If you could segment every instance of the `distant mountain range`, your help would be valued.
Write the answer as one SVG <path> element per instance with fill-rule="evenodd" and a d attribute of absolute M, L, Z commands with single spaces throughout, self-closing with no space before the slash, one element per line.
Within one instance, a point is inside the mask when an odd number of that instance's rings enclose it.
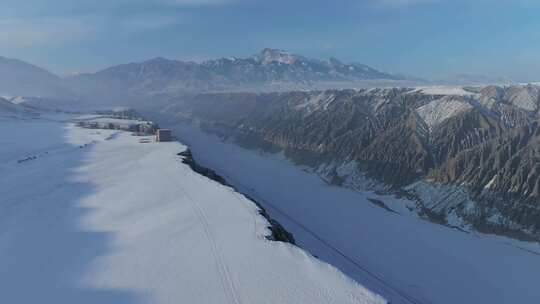
<path fill-rule="evenodd" d="M 65 83 L 61 78 L 43 69 L 19 60 L 0 57 L 0 96 L 37 96 L 60 97 L 73 97 Z"/>
<path fill-rule="evenodd" d="M 61 78 L 38 67 L 16 60 L 0 58 L 0 94 L 9 95 L 43 96 L 52 97 L 76 97 L 94 100 L 98 98 L 105 98 L 109 100 L 132 98 L 138 99 L 153 95 L 174 95 L 188 93 L 231 91 L 283 91 L 295 89 L 313 89 L 329 87 L 353 87 L 366 86 L 367 82 L 379 81 L 392 82 L 407 81 L 406 77 L 382 72 L 363 64 L 354 63 L 346 64 L 334 58 L 326 60 L 313 59 L 279 50 L 266 48 L 256 55 L 246 58 L 224 58 L 206 61 L 201 63 L 155 58 L 144 62 L 124 64 L 111 67 L 95 73 L 87 73 Z"/>
<path fill-rule="evenodd" d="M 336 59 L 322 60 L 312 59 L 275 49 L 265 49 L 258 54 L 247 58 L 224 58 L 205 61 L 201 63 L 155 58 L 144 62 L 119 65 L 91 74 L 82 74 L 67 79 L 71 87 L 86 95 L 88 90 L 106 92 L 109 96 L 113 92 L 129 93 L 130 98 L 137 98 L 150 95 L 175 95 L 185 93 L 236 91 L 283 91 L 295 89 L 311 89 L 323 87 L 352 87 L 364 81 L 382 80 L 387 81 L 403 81 L 404 77 L 382 72 L 363 64 L 345 64 Z"/>

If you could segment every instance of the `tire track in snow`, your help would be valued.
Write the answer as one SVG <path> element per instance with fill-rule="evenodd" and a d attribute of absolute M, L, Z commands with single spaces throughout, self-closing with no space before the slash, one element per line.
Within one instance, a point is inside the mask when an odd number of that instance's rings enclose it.
<path fill-rule="evenodd" d="M 380 284 L 386 289 L 403 299 L 406 303 L 415 304 L 420 304 L 424 303 L 418 300 L 386 282 L 383 278 L 372 272 L 363 266 L 353 258 L 350 257 L 333 245 L 321 237 L 316 233 L 306 226 L 290 216 L 275 206 L 265 201 L 264 202 L 266 205 L 275 211 L 280 214 L 299 227 L 332 251 L 353 265 L 359 270 L 364 273 L 368 275 L 368 277 L 374 280 Z"/>
<path fill-rule="evenodd" d="M 215 258 L 218 265 L 218 269 L 221 273 L 221 277 L 224 278 L 232 299 L 235 304 L 240 304 L 241 302 L 239 297 L 237 288 L 231 276 L 229 268 L 222 254 L 222 250 L 217 243 L 212 232 L 211 232 L 209 223 L 207 218 L 202 208 L 198 203 L 193 201 L 195 209 L 196 209 L 203 225 L 207 236 L 211 244 L 212 250 Z"/>
<path fill-rule="evenodd" d="M 265 207 L 273 210 L 307 233 L 309 235 L 318 241 L 323 245 L 342 258 L 359 271 L 366 274 L 366 278 L 370 279 L 378 283 L 381 288 L 387 290 L 387 292 L 396 296 L 401 299 L 400 303 L 419 304 L 429 303 L 430 302 L 420 300 L 410 295 L 399 288 L 394 286 L 386 281 L 380 276 L 369 270 L 354 258 L 350 257 L 334 245 L 320 236 L 315 232 L 305 225 L 285 212 L 275 205 L 263 199 L 253 190 L 251 190 L 227 175 L 222 175 L 228 181 L 233 181 L 233 185 L 240 191 L 244 193 L 250 193 L 248 194 L 258 200 Z M 309 252 L 306 248 L 305 250 Z"/>
<path fill-rule="evenodd" d="M 250 196 L 254 197 L 266 207 L 272 209 L 306 232 L 309 235 L 353 266 L 359 271 L 365 274 L 367 278 L 377 282 L 379 286 L 390 294 L 392 294 L 400 299 L 400 303 L 419 304 L 430 303 L 425 301 L 421 301 L 389 283 L 380 276 L 369 270 L 360 263 L 326 240 L 302 223 L 289 215 L 273 204 L 261 198 L 254 191 L 245 191 L 246 187 L 239 183 L 235 182 L 236 191 L 240 193 L 250 193 Z M 229 181 L 234 179 L 226 175 L 220 175 L 225 177 L 225 179 Z M 204 178 L 206 177 L 195 172 L 193 172 Z M 198 205 L 196 202 L 191 199 L 194 205 Z M 179 161 L 182 165 L 186 165 L 180 161 Z"/>
<path fill-rule="evenodd" d="M 189 195 L 185 188 L 180 185 L 176 185 L 181 189 L 185 197 L 190 202 L 193 209 L 203 227 L 205 235 L 210 245 L 212 254 L 213 255 L 223 288 L 226 295 L 229 300 L 229 303 L 238 304 L 242 303 L 235 283 L 230 273 L 230 270 L 222 254 L 222 250 L 215 238 L 204 210 L 200 204 Z"/>

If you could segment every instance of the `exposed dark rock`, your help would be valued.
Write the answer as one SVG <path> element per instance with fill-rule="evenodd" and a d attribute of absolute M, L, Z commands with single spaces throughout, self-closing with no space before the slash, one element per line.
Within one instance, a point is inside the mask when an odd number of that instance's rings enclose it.
<path fill-rule="evenodd" d="M 186 150 L 177 154 L 178 155 L 183 157 L 182 161 L 183 163 L 188 165 L 192 170 L 204 176 L 208 177 L 208 178 L 226 186 L 230 186 L 226 181 L 224 178 L 219 175 L 214 171 L 205 167 L 199 165 L 194 159 L 190 150 L 186 148 Z"/>
<path fill-rule="evenodd" d="M 268 240 L 285 242 L 295 244 L 294 238 L 292 234 L 284 229 L 281 224 L 272 218 L 270 216 L 262 206 L 254 199 L 244 194 L 243 194 L 246 198 L 252 201 L 256 204 L 259 209 L 259 214 L 263 216 L 268 222 L 270 224 L 268 228 L 269 228 L 272 234 L 266 238 L 270 239 Z M 192 170 L 217 182 L 223 185 L 234 188 L 234 187 L 227 183 L 225 179 L 219 175 L 214 171 L 208 168 L 204 167 L 200 165 L 195 161 L 191 152 L 189 149 L 184 150 L 176 155 L 182 156 L 182 162 L 188 165 Z M 235 191 L 241 193 L 236 188 Z"/>
<path fill-rule="evenodd" d="M 388 207 L 383 201 L 376 199 L 372 198 L 368 198 L 368 202 L 369 201 L 375 205 L 389 212 L 399 214 L 396 211 Z"/>

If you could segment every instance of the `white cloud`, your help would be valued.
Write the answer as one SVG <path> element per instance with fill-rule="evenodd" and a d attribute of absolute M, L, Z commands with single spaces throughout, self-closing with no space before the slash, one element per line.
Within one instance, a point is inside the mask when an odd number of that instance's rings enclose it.
<path fill-rule="evenodd" d="M 172 15 L 151 13 L 147 14 L 117 14 L 113 12 L 120 12 L 126 8 L 141 6 L 141 5 L 163 9 L 174 7 L 216 7 L 239 2 L 244 0 L 112 0 L 108 1 L 82 0 L 73 1 L 69 0 L 58 0 L 59 4 L 49 5 L 46 0 L 8 0 L 13 3 L 5 9 L 0 11 L 0 49 L 14 49 L 48 45 L 59 45 L 69 42 L 73 42 L 98 36 L 108 32 L 113 28 L 129 34 L 144 31 L 157 30 L 185 22 L 190 18 L 187 14 L 179 15 L 177 11 Z M 64 17 L 45 18 L 31 17 L 39 12 L 50 12 L 64 14 Z M 78 11 L 77 17 L 73 17 L 68 14 L 69 11 Z"/>
<path fill-rule="evenodd" d="M 8 19 L 0 19 L 0 48 L 5 49 L 13 49 L 65 43 L 71 41 L 86 38 L 93 33 L 93 29 L 79 20 L 69 19 L 26 19 L 10 18 Z"/>

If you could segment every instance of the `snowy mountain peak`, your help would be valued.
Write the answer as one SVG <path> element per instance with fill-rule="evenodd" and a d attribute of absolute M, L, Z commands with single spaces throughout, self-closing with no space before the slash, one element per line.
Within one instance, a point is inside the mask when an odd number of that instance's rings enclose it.
<path fill-rule="evenodd" d="M 256 54 L 256 59 L 263 64 L 269 64 L 275 62 L 285 64 L 292 64 L 296 62 L 299 56 L 295 55 L 283 50 L 268 48 L 264 48 L 257 56 Z"/>
<path fill-rule="evenodd" d="M 171 62 L 172 60 L 167 59 L 163 57 L 156 57 L 151 59 L 150 59 L 145 62 L 150 63 L 156 63 Z"/>

